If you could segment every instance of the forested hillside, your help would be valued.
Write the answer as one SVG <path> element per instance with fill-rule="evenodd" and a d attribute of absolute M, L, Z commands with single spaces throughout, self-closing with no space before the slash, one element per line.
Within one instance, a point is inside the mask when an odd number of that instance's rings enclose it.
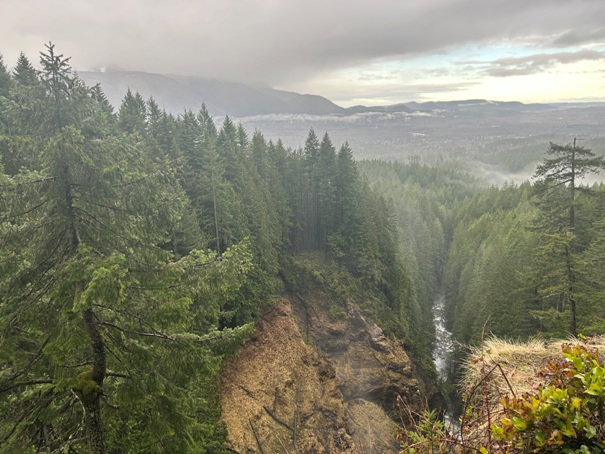
<path fill-rule="evenodd" d="M 441 289 L 445 294 L 449 322 L 458 341 L 478 343 L 485 323 L 486 333 L 524 339 L 536 335 L 561 338 L 573 333 L 596 334 L 602 332 L 605 325 L 604 298 L 605 190 L 602 184 L 586 185 L 581 178 L 585 176 L 593 176 L 604 168 L 603 157 L 594 156 L 590 150 L 571 144 L 563 146 L 551 144 L 532 181 L 520 185 L 510 184 L 494 187 L 452 168 L 428 167 L 413 161 L 407 163 L 361 162 L 359 167 L 372 183 L 395 207 L 406 257 L 417 290 L 424 290 L 424 297 Z"/>
<path fill-rule="evenodd" d="M 327 133 L 319 137 L 311 130 L 302 149 L 286 149 L 281 142 L 267 142 L 260 131 L 249 132 L 226 117 L 218 130 L 205 107 L 176 116 L 166 113 L 154 100 L 129 92 L 115 113 L 99 87 L 87 87 L 73 71 L 68 60 L 49 44 L 41 55 L 39 70 L 22 54 L 12 72 L 0 60 L 0 452 L 223 452 L 224 430 L 219 422 L 215 375 L 223 359 L 250 335 L 259 306 L 270 303 L 281 285 L 279 276 L 293 276 L 300 252 L 315 252 L 350 279 L 363 309 L 391 334 L 419 353 L 430 353 L 429 318 L 417 295 L 427 293 L 429 287 L 415 290 L 410 269 L 401 256 L 395 224 L 388 202 L 361 179 L 347 143 L 336 149 Z"/>

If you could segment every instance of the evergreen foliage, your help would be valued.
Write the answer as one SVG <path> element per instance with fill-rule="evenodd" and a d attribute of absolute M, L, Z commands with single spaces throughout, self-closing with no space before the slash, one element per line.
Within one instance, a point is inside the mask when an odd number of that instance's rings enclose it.
<path fill-rule="evenodd" d="M 434 335 L 431 307 L 434 296 L 443 291 L 442 278 L 453 231 L 460 213 L 460 209 L 477 189 L 473 184 L 473 178 L 456 170 L 427 166 L 420 163 L 416 158 L 407 163 L 374 161 L 361 161 L 360 169 L 372 184 L 375 189 L 391 201 L 395 215 L 393 222 L 396 226 L 397 240 L 402 249 L 402 263 L 407 275 L 408 283 L 407 316 L 413 347 L 419 358 L 428 358 L 432 351 Z"/>
<path fill-rule="evenodd" d="M 215 376 L 225 355 L 233 353 L 251 331 L 259 306 L 268 303 L 277 289 L 279 273 L 292 265 L 301 252 L 319 253 L 338 274 L 360 283 L 352 294 L 391 333 L 414 345 L 423 330 L 413 324 L 423 311 L 413 296 L 409 275 L 402 257 L 390 204 L 361 179 L 347 143 L 337 152 L 327 132 L 320 141 L 311 129 L 304 150 L 287 149 L 281 141 L 267 142 L 259 130 L 250 135 L 227 116 L 218 129 L 204 106 L 176 117 L 168 114 L 155 102 L 129 90 L 115 114 L 99 86 L 86 87 L 51 42 L 45 48 L 37 71 L 22 54 L 12 74 L 0 63 L 0 403 L 0 452 L 223 452 L 224 430 L 220 425 Z"/>
<path fill-rule="evenodd" d="M 260 131 L 250 133 L 227 116 L 218 128 L 205 106 L 172 117 L 153 101 L 129 90 L 115 114 L 99 86 L 88 87 L 74 74 L 69 62 L 50 42 L 41 55 L 39 71 L 22 54 L 11 74 L 0 58 L 0 452 L 223 452 L 224 430 L 220 425 L 215 376 L 225 355 L 232 354 L 251 332 L 259 307 L 270 302 L 282 279 L 301 288 L 309 276 L 326 284 L 338 303 L 328 313 L 339 316 L 343 299 L 352 298 L 390 334 L 409 346 L 417 362 L 429 370 L 433 336 L 431 302 L 436 293 L 445 292 L 450 325 L 459 341 L 477 342 L 486 319 L 492 333 L 511 336 L 560 335 L 570 331 L 599 332 L 605 327 L 603 261 L 605 257 L 605 210 L 603 185 L 580 185 L 584 173 L 604 168 L 604 161 L 582 147 L 551 145 L 549 158 L 537 169 L 537 183 L 486 188 L 477 180 L 452 168 L 423 166 L 417 158 L 406 163 L 362 162 L 358 167 L 348 143 L 336 148 L 326 132 L 320 140 L 312 128 L 302 149 L 287 149 L 281 141 L 267 141 Z"/>
<path fill-rule="evenodd" d="M 425 325 L 430 327 L 430 301 L 435 292 L 442 291 L 446 294 L 447 318 L 456 338 L 462 342 L 478 343 L 485 321 L 489 332 L 499 336 L 511 336 L 524 339 L 536 334 L 561 337 L 570 333 L 569 268 L 573 273 L 573 294 L 577 304 L 577 330 L 586 334 L 600 333 L 603 327 L 603 246 L 602 220 L 605 210 L 602 185 L 585 186 L 579 178 L 601 167 L 603 159 L 580 147 L 552 145 L 550 149 L 554 158 L 538 168 L 538 180 L 533 184 L 505 184 L 500 188 L 483 186 L 481 182 L 451 168 L 424 166 L 415 158 L 406 163 L 362 162 L 360 167 L 376 189 L 393 201 L 404 252 L 404 262 L 410 276 L 412 294 L 420 303 Z M 575 191 L 572 199 L 570 186 L 573 153 L 577 153 L 573 166 Z M 570 212 L 574 215 L 573 230 L 570 226 Z"/>
<path fill-rule="evenodd" d="M 588 204 L 582 203 L 582 199 L 593 195 L 595 191 L 589 187 L 580 185 L 581 179 L 591 173 L 597 173 L 605 168 L 605 158 L 596 156 L 591 150 L 581 147 L 576 147 L 576 139 L 574 143 L 563 146 L 551 143 L 547 153 L 551 157 L 545 159 L 536 171 L 535 177 L 539 179 L 535 184 L 536 204 L 539 209 L 540 215 L 537 228 L 543 233 L 541 248 L 546 256 L 550 255 L 551 260 L 545 260 L 550 266 L 543 274 L 546 278 L 541 284 L 541 294 L 560 296 L 561 306 L 570 312 L 569 330 L 574 337 L 577 333 L 578 268 L 582 265 L 578 263 L 578 254 L 585 248 L 588 237 L 584 231 L 590 224 L 582 211 Z"/>
<path fill-rule="evenodd" d="M 39 98 L 28 98 L 44 120 L 34 125 L 16 123 L 16 130 L 28 132 L 23 139 L 37 152 L 33 168 L 22 167 L 16 175 L 3 175 L 1 195 L 1 237 L 0 326 L 2 351 L 0 449 L 11 452 L 17 449 L 109 451 L 147 452 L 197 450 L 206 444 L 196 417 L 208 391 L 189 386 L 216 369 L 222 348 L 245 331 L 216 332 L 219 310 L 245 281 L 251 262 L 246 246 L 235 245 L 217 261 L 214 253 L 197 251 L 185 242 L 176 248 L 177 239 L 199 236 L 196 232 L 185 233 L 187 200 L 170 170 L 160 168 L 146 157 L 145 146 L 137 137 L 112 134 L 112 120 L 96 96 L 74 76 L 68 63 L 50 44 L 42 55 Z M 19 120 L 13 103 L 8 108 L 6 117 Z"/>

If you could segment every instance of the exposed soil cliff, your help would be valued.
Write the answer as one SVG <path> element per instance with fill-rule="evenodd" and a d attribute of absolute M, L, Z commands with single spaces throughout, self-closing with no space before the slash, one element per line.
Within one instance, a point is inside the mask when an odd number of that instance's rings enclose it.
<path fill-rule="evenodd" d="M 343 395 L 347 418 L 347 431 L 353 438 L 359 452 L 370 453 L 398 452 L 398 444 L 394 437 L 397 429 L 398 413 L 397 405 L 398 399 L 404 400 L 414 408 L 418 408 L 422 404 L 418 383 L 413 371 L 413 366 L 406 352 L 397 341 L 387 338 L 381 329 L 374 323 L 364 317 L 356 304 L 347 302 L 342 309 L 318 290 L 305 296 L 296 298 L 293 305 L 301 326 L 305 333 L 324 354 L 333 366 Z"/>
<path fill-rule="evenodd" d="M 263 453 L 301 452 L 310 453 L 349 452 L 352 445 L 351 437 L 347 434 L 345 411 L 342 394 L 332 365 L 316 351 L 304 342 L 301 332 L 294 320 L 290 303 L 283 299 L 273 307 L 266 310 L 259 321 L 256 334 L 224 368 L 221 373 L 221 404 L 223 411 L 223 419 L 229 431 L 228 445 L 235 453 Z"/>
<path fill-rule="evenodd" d="M 223 417 L 229 432 L 228 447 L 237 453 L 277 453 L 288 452 L 311 453 L 398 453 L 397 435 L 397 401 L 404 400 L 413 408 L 419 408 L 423 401 L 412 363 L 402 346 L 396 341 L 385 336 L 378 326 L 364 317 L 356 305 L 349 302 L 343 307 L 337 305 L 318 290 L 302 298 L 282 299 L 273 307 L 265 310 L 258 324 L 256 335 L 223 369 L 221 375 L 221 401 Z"/>

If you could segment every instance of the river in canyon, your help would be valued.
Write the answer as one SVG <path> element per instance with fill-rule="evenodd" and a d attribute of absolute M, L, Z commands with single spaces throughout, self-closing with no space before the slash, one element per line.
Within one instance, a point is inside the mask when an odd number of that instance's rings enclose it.
<path fill-rule="evenodd" d="M 434 299 L 432 308 L 436 339 L 433 354 L 433 358 L 439 379 L 443 381 L 447 381 L 451 366 L 451 357 L 454 350 L 454 345 L 453 336 L 451 332 L 447 330 L 445 319 L 445 295 L 439 294 Z"/>
<path fill-rule="evenodd" d="M 442 382 L 446 382 L 451 378 L 452 358 L 455 348 L 455 344 L 453 338 L 453 334 L 446 328 L 445 311 L 445 295 L 439 294 L 434 297 L 432 309 L 435 328 L 435 346 L 433 352 L 433 359 L 438 376 L 438 379 Z M 444 423 L 449 430 L 455 433 L 459 428 L 456 420 L 451 411 L 447 411 L 444 416 Z"/>

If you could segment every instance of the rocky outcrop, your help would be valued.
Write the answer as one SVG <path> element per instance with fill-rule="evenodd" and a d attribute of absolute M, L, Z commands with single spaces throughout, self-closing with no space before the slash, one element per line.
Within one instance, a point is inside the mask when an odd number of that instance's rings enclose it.
<path fill-rule="evenodd" d="M 400 343 L 387 337 L 379 327 L 364 316 L 358 306 L 349 301 L 342 307 L 319 291 L 301 298 L 283 299 L 264 312 L 257 326 L 256 336 L 244 346 L 237 357 L 231 359 L 221 372 L 221 403 L 224 421 L 229 431 L 228 446 L 234 453 L 276 453 L 289 452 L 312 453 L 397 453 L 399 448 L 396 436 L 399 418 L 397 402 L 406 402 L 413 409 L 418 409 L 422 402 L 412 363 Z"/>
<path fill-rule="evenodd" d="M 335 370 L 346 408 L 346 428 L 361 453 L 397 453 L 399 447 L 395 437 L 400 419 L 398 403 L 406 402 L 411 408 L 420 409 L 422 401 L 412 362 L 399 342 L 386 336 L 380 327 L 366 318 L 356 304 L 348 302 L 342 307 L 317 290 L 294 300 L 295 311 L 306 334 L 331 363 Z"/>

